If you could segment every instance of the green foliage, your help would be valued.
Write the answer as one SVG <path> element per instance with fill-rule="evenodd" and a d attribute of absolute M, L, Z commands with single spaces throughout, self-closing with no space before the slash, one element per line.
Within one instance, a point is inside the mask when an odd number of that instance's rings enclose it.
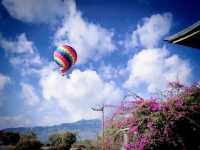
<path fill-rule="evenodd" d="M 20 135 L 20 141 L 25 141 L 36 140 L 37 138 L 36 134 L 34 132 L 30 131 L 26 133 Z"/>
<path fill-rule="evenodd" d="M 22 140 L 24 141 L 20 141 L 16 146 L 16 150 L 40 150 L 40 149 L 42 145 L 39 141 L 35 140 Z"/>
<path fill-rule="evenodd" d="M 198 104 L 196 105 L 200 104 L 200 93 L 199 88 L 193 87 L 189 88 L 191 89 L 186 89 L 188 90 L 187 93 L 184 94 L 183 97 L 186 104 L 189 105 Z"/>
<path fill-rule="evenodd" d="M 16 145 L 18 142 L 20 138 L 20 137 L 19 133 L 9 132 L 5 132 L 1 131 L 0 134 L 0 145 Z"/>
<path fill-rule="evenodd" d="M 60 134 L 54 134 L 50 136 L 48 140 L 48 143 L 53 146 L 57 146 L 61 144 L 62 144 L 62 138 Z"/>
<path fill-rule="evenodd" d="M 65 147 L 69 147 L 70 148 L 73 143 L 76 142 L 76 134 L 69 132 L 64 132 L 62 136 L 63 143 L 62 143 Z"/>
<path fill-rule="evenodd" d="M 37 140 L 37 137 L 35 133 L 31 131 L 28 132 L 20 135 L 20 139 L 16 146 L 16 150 L 40 150 L 40 149 L 42 145 L 42 143 L 41 142 Z"/>
<path fill-rule="evenodd" d="M 76 143 L 76 134 L 69 132 L 65 132 L 63 133 L 57 133 L 50 136 L 49 135 L 49 140 L 48 140 L 50 145 L 58 147 L 61 149 L 63 148 L 61 147 L 68 148 L 68 150 L 75 141 Z"/>

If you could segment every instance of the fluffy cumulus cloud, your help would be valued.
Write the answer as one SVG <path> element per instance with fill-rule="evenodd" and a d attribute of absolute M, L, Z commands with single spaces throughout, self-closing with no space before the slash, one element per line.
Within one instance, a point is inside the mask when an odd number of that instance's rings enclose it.
<path fill-rule="evenodd" d="M 4 75 L 0 73 L 0 91 L 3 90 L 7 83 L 8 84 L 10 80 L 10 78 L 9 77 Z"/>
<path fill-rule="evenodd" d="M 30 105 L 34 105 L 38 103 L 40 101 L 38 96 L 37 95 L 33 86 L 29 84 L 21 82 L 23 83 L 19 84 L 21 85 L 21 95 L 23 99 L 24 99 L 26 104 Z"/>
<path fill-rule="evenodd" d="M 68 43 L 72 45 L 77 51 L 78 53 L 79 63 L 84 63 L 88 61 L 89 60 L 95 60 L 99 58 L 104 54 L 112 52 L 115 48 L 115 46 L 112 39 L 114 33 L 101 26 L 87 21 L 83 19 L 81 12 L 77 10 L 75 2 L 73 0 L 69 0 L 67 4 L 68 8 L 68 14 L 65 18 L 61 27 L 59 27 L 55 35 L 55 42 L 56 44 L 63 43 Z"/>
<path fill-rule="evenodd" d="M 141 46 L 145 48 L 152 48 L 158 45 L 159 42 L 161 38 L 169 32 L 171 26 L 172 14 L 168 13 L 164 13 L 166 14 L 157 14 L 150 16 L 152 17 L 147 17 L 143 19 L 143 24 L 141 25 L 138 24 L 137 29 L 132 32 L 131 37 L 127 38 L 127 39 L 125 42 L 125 46 L 128 48 L 133 48 L 139 46 Z"/>
<path fill-rule="evenodd" d="M 161 90 L 165 88 L 168 82 L 178 80 L 181 82 L 186 84 L 190 82 L 191 69 L 189 62 L 181 58 L 175 54 L 170 54 L 170 51 L 166 47 L 158 48 L 159 42 L 169 31 L 171 26 L 171 21 L 172 15 L 168 13 L 163 14 L 156 14 L 144 19 L 144 22 L 142 26 L 138 25 L 137 29 L 131 33 L 132 35 L 127 44 L 132 48 L 137 47 L 135 46 L 140 46 L 145 47 L 137 53 L 128 61 L 127 70 L 129 72 L 128 79 L 124 82 L 124 87 L 129 89 L 143 87 L 147 88 L 147 92 L 154 92 L 158 90 Z"/>
<path fill-rule="evenodd" d="M 147 88 L 149 92 L 155 92 L 156 90 L 160 90 L 164 88 L 167 84 L 168 82 L 178 80 L 183 83 L 189 83 L 189 78 L 191 71 L 190 67 L 188 62 L 182 59 L 176 55 L 170 55 L 168 51 L 164 48 L 155 48 L 151 49 L 145 49 L 136 54 L 133 58 L 129 60 L 127 70 L 129 70 L 129 76 L 127 81 L 125 82 L 124 86 L 127 88 L 139 87 L 142 83 L 143 84 L 147 85 Z"/>
<path fill-rule="evenodd" d="M 63 16 L 65 12 L 65 2 L 61 0 L 3 0 L 2 2 L 3 6 L 7 9 L 8 13 L 13 17 L 17 19 L 25 22 L 38 23 L 46 23 L 53 22 L 58 18 Z"/>
<path fill-rule="evenodd" d="M 5 38 L 2 36 L 0 36 L 0 47 L 2 47 L 7 54 L 9 58 L 10 63 L 15 67 L 21 69 L 25 68 L 25 70 L 27 70 L 26 68 L 30 67 L 31 66 L 36 66 L 41 64 L 42 62 L 41 58 L 33 42 L 28 39 L 25 33 L 21 33 L 23 34 L 18 35 L 16 39 L 17 40 L 9 40 Z"/>
<path fill-rule="evenodd" d="M 109 103 L 115 103 L 122 99 L 122 91 L 112 82 L 105 82 L 95 71 L 91 70 L 79 71 L 81 70 L 75 70 L 66 78 L 61 76 L 55 72 L 49 74 L 48 69 L 42 73 L 42 77 L 40 83 L 42 90 L 44 100 L 53 100 L 57 103 L 60 108 L 68 113 L 68 121 L 74 121 L 82 119 L 90 119 L 98 117 L 98 113 L 91 110 L 91 107 L 104 102 Z"/>

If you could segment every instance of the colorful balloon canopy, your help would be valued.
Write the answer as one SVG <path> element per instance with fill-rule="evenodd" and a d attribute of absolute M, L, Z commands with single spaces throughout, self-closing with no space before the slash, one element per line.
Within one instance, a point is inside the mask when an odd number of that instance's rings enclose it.
<path fill-rule="evenodd" d="M 54 60 L 61 68 L 61 72 L 63 73 L 67 71 L 72 65 L 76 63 L 77 59 L 77 54 L 75 50 L 70 46 L 65 44 L 66 45 L 62 45 L 58 47 L 57 48 L 54 52 Z"/>

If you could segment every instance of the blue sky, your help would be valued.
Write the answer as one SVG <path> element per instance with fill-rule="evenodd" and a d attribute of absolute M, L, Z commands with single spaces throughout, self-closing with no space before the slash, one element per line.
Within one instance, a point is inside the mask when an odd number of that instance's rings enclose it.
<path fill-rule="evenodd" d="M 185 0 L 169 1 L 141 0 L 125 0 L 121 1 L 113 0 L 79 0 L 75 1 L 71 0 L 0 0 L 0 66 L 0 128 L 23 126 L 52 125 L 67 122 L 71 122 L 83 119 L 90 119 L 99 118 L 101 114 L 91 111 L 91 107 L 104 103 L 111 104 L 118 104 L 127 93 L 127 91 L 133 91 L 142 96 L 146 97 L 165 88 L 170 81 L 178 80 L 185 84 L 191 84 L 199 81 L 200 71 L 200 52 L 196 49 L 167 43 L 162 41 L 168 36 L 181 30 L 199 20 L 200 16 L 200 2 L 196 0 L 189 1 Z M 58 45 L 64 43 L 69 44 L 77 50 L 78 56 L 78 62 L 67 73 L 64 77 L 59 74 L 58 68 L 53 61 L 52 56 L 53 52 Z"/>

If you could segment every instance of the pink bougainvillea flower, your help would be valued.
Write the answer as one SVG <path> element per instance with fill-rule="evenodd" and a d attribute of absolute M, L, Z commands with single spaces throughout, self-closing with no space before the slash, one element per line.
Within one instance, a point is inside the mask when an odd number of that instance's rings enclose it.
<path fill-rule="evenodd" d="M 128 150 L 133 150 L 134 148 L 134 144 L 130 143 L 130 144 L 125 145 L 125 149 Z"/>
<path fill-rule="evenodd" d="M 145 145 L 149 143 L 149 141 L 148 137 L 142 136 L 139 138 L 138 138 L 134 145 L 134 148 L 138 150 L 144 150 L 145 146 Z"/>
<path fill-rule="evenodd" d="M 150 101 L 149 103 L 149 107 L 150 111 L 155 112 L 156 111 L 160 111 L 161 109 L 161 104 L 157 102 L 153 101 Z"/>
<path fill-rule="evenodd" d="M 138 126 L 134 126 L 132 127 L 131 127 L 129 131 L 131 134 L 135 134 L 137 132 Z"/>
<path fill-rule="evenodd" d="M 182 108 L 183 104 L 184 104 L 183 100 L 182 100 L 179 99 L 175 101 L 175 104 L 176 108 Z"/>

